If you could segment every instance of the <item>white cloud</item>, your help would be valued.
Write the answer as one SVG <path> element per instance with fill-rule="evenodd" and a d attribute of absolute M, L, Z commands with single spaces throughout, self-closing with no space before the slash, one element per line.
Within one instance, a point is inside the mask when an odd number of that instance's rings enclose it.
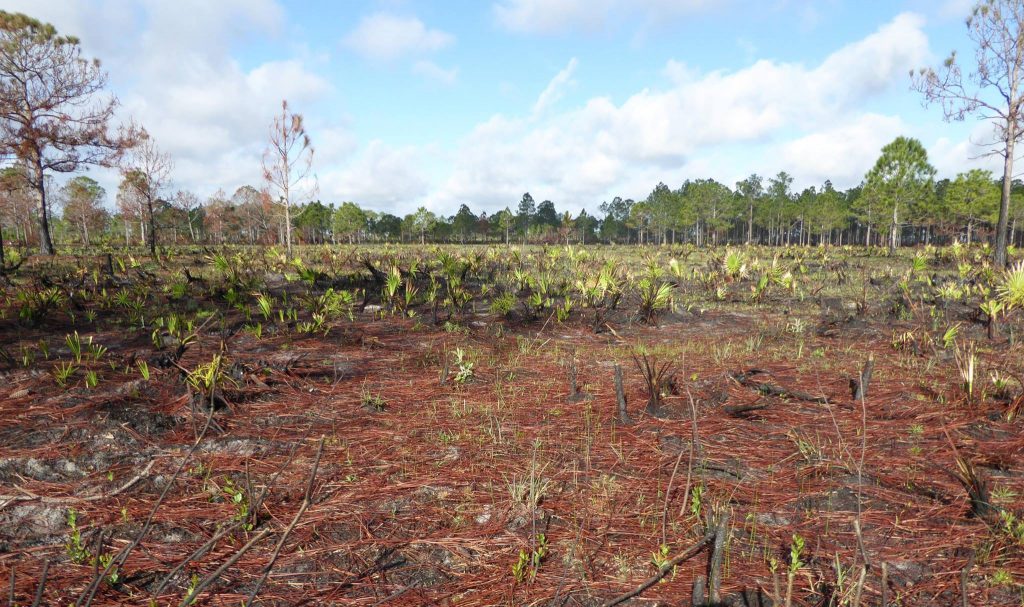
<path fill-rule="evenodd" d="M 458 68 L 445 69 L 430 61 L 426 60 L 421 60 L 414 63 L 411 69 L 415 73 L 429 80 L 437 82 L 446 85 L 451 85 L 455 83 L 458 76 Z"/>
<path fill-rule="evenodd" d="M 572 77 L 579 62 L 575 57 L 570 60 L 565 68 L 560 70 L 538 97 L 533 108 L 533 113 L 537 115 L 541 114 L 561 98 L 566 87 L 572 84 Z"/>
<path fill-rule="evenodd" d="M 883 146 L 908 131 L 908 127 L 900 118 L 875 114 L 866 114 L 837 121 L 838 125 L 777 145 L 770 155 L 779 168 L 796 167 L 804 184 L 822 183 L 827 179 L 842 185 L 857 184 L 877 158 Z"/>
<path fill-rule="evenodd" d="M 669 89 L 643 89 L 617 105 L 607 98 L 593 98 L 581 106 L 559 113 L 522 117 L 495 116 L 476 127 L 460 146 L 451 175 L 434 197 L 439 203 L 471 200 L 490 209 L 506 206 L 526 189 L 570 207 L 592 206 L 608 195 L 643 196 L 659 180 L 705 177 L 728 179 L 760 164 L 758 159 L 745 159 L 746 167 L 727 169 L 728 175 L 694 174 L 696 155 L 707 156 L 724 147 L 742 145 L 760 152 L 771 163 L 781 162 L 807 160 L 807 166 L 777 166 L 816 181 L 832 168 L 811 153 L 814 145 L 830 146 L 835 154 L 858 153 L 841 174 L 858 175 L 868 168 L 857 164 L 864 159 L 873 162 L 880 145 L 868 151 L 880 138 L 866 130 L 894 130 L 898 125 L 890 118 L 859 114 L 862 103 L 904 80 L 908 69 L 924 60 L 928 51 L 920 17 L 900 15 L 870 36 L 840 49 L 815 66 L 762 60 L 736 72 L 699 73 L 673 61 L 665 67 Z M 846 121 L 853 125 L 846 132 L 833 126 Z M 796 138 L 788 147 L 780 148 L 777 142 Z"/>
<path fill-rule="evenodd" d="M 412 211 L 427 194 L 430 184 L 428 178 L 418 169 L 423 163 L 425 151 L 412 146 L 392 147 L 379 140 L 371 140 L 356 160 L 343 168 L 336 168 L 320 174 L 321 194 L 329 200 L 350 200 L 370 208 L 386 210 L 392 213 L 401 215 Z"/>
<path fill-rule="evenodd" d="M 993 148 L 987 144 L 997 139 L 993 123 L 984 121 L 977 123 L 965 139 L 957 140 L 944 136 L 936 139 L 928 148 L 930 161 L 937 170 L 939 178 L 947 177 L 952 179 L 957 173 L 974 168 L 979 168 L 992 171 L 994 175 L 1001 176 L 1003 169 L 1001 156 L 990 154 Z M 1019 176 L 1020 169 L 1018 168 L 1015 176 Z"/>
<path fill-rule="evenodd" d="M 492 7 L 499 23 L 509 30 L 526 33 L 551 33 L 575 28 L 594 29 L 603 26 L 607 12 L 614 6 L 614 0 L 503 0 Z"/>
<path fill-rule="evenodd" d="M 436 51 L 448 46 L 454 42 L 454 36 L 440 30 L 427 28 L 418 18 L 397 16 L 385 13 L 377 13 L 363 18 L 355 29 L 344 38 L 344 44 L 357 53 L 373 60 L 392 61 L 407 56 L 419 55 Z"/>
<path fill-rule="evenodd" d="M 92 4 L 60 0 L 41 4 L 27 1 L 10 8 L 25 11 L 55 24 L 60 31 L 80 36 L 85 51 L 100 57 L 110 74 L 110 85 L 123 102 L 119 114 L 124 120 L 130 116 L 146 127 L 163 150 L 170 153 L 175 162 L 174 187 L 192 189 L 204 196 L 221 186 L 229 190 L 245 183 L 260 185 L 260 161 L 270 121 L 285 97 L 294 111 L 305 113 L 331 90 L 331 85 L 302 59 L 288 57 L 243 68 L 232 56 L 232 48 L 251 40 L 274 40 L 288 25 L 284 11 L 274 0 L 229 0 L 214 2 L 191 0 L 180 2 L 109 0 Z M 116 191 L 117 175 L 112 171 L 96 170 L 95 175 L 109 191 Z"/>

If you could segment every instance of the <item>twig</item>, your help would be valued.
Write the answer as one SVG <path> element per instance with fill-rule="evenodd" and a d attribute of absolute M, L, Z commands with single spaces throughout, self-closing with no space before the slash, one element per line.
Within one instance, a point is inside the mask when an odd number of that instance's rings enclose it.
<path fill-rule="evenodd" d="M 38 587 L 31 607 L 38 607 L 41 603 L 47 580 L 48 572 L 50 565 L 50 561 L 48 558 L 44 563 Z"/>
<path fill-rule="evenodd" d="M 867 570 L 867 566 L 866 564 L 861 567 L 858 581 L 855 587 L 855 591 L 853 600 L 852 607 L 860 607 Z"/>
<path fill-rule="evenodd" d="M 656 584 L 680 564 L 692 558 L 704 550 L 715 539 L 715 532 L 713 531 L 704 536 L 696 543 L 664 564 L 655 575 L 649 578 L 633 590 L 620 595 L 604 603 L 602 607 L 613 607 L 623 603 L 639 595 Z"/>
<path fill-rule="evenodd" d="M 183 600 L 180 604 L 181 607 L 185 607 L 191 604 L 197 596 L 218 579 L 226 570 L 232 566 L 254 545 L 265 537 L 270 534 L 270 528 L 268 527 L 262 530 L 252 538 L 233 555 L 212 573 L 202 580 Z"/>
<path fill-rule="evenodd" d="M 664 545 L 667 543 L 667 514 L 670 501 L 672 488 L 684 452 L 681 448 L 675 462 L 668 484 L 665 491 L 665 496 L 662 514 L 662 523 L 661 544 Z"/>
<path fill-rule="evenodd" d="M 284 544 L 301 517 L 311 504 L 313 486 L 322 456 L 325 438 L 322 436 L 319 442 L 318 448 L 307 484 L 303 500 L 299 508 L 288 527 L 279 540 L 262 576 L 253 588 L 244 606 L 250 606 L 269 575 L 275 563 Z"/>
<path fill-rule="evenodd" d="M 237 528 L 242 524 L 242 520 L 237 520 L 222 528 L 209 540 L 184 559 L 169 572 L 155 590 L 152 595 L 155 600 L 159 596 L 163 589 L 179 571 L 183 569 L 190 562 L 200 557 L 213 548 L 220 539 Z M 291 464 L 297 448 L 293 445 L 288 457 L 281 467 L 277 469 L 252 505 L 252 511 L 255 513 L 259 511 L 265 498 L 281 473 Z M 303 441 L 308 437 L 309 431 L 307 430 L 306 434 L 299 442 Z"/>
<path fill-rule="evenodd" d="M 168 573 L 154 591 L 153 594 L 154 599 L 160 596 L 161 592 L 174 576 L 190 562 L 202 556 L 214 546 L 223 537 L 241 525 L 241 521 L 235 521 L 230 524 L 220 529 L 216 534 L 177 565 Z"/>
<path fill-rule="evenodd" d="M 392 600 L 401 596 L 413 588 L 414 587 L 410 584 L 380 600 L 374 603 L 371 607 L 378 607 Z"/>
<path fill-rule="evenodd" d="M 697 414 L 695 402 L 688 387 L 687 394 L 691 409 L 692 429 L 692 434 L 689 451 L 686 483 L 684 491 L 683 500 L 680 511 L 681 516 L 689 502 L 693 469 L 693 460 L 695 452 L 699 452 L 700 447 L 697 420 Z"/>
<path fill-rule="evenodd" d="M 150 528 L 156 513 L 188 461 L 198 448 L 211 425 L 214 412 L 214 408 L 211 403 L 204 427 L 195 441 L 169 480 L 155 503 L 151 509 L 144 524 L 132 542 L 126 547 L 106 565 L 101 576 L 93 580 L 76 602 L 75 607 L 89 607 L 99 587 L 99 581 L 108 574 L 115 567 L 123 566 L 131 552 L 140 544 Z"/>

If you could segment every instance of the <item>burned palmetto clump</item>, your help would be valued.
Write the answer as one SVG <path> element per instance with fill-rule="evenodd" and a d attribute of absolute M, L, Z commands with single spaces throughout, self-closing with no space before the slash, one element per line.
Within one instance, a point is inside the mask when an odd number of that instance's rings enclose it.
<path fill-rule="evenodd" d="M 648 394 L 648 403 L 645 411 L 652 416 L 661 416 L 662 397 L 671 391 L 675 384 L 674 365 L 673 361 L 658 362 L 657 356 L 642 346 L 637 348 L 632 355 L 634 362 L 644 379 Z"/>
<path fill-rule="evenodd" d="M 999 514 L 999 509 L 993 505 L 986 479 L 979 476 L 974 467 L 968 460 L 958 455 L 956 459 L 956 470 L 953 474 L 968 493 L 971 507 L 970 512 L 971 516 L 984 520 L 995 520 Z"/>

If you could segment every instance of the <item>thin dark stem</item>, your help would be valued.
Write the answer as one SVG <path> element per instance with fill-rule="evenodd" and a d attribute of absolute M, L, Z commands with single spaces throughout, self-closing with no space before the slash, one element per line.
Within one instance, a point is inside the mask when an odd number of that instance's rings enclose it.
<path fill-rule="evenodd" d="M 602 607 L 613 607 L 623 603 L 639 595 L 656 584 L 680 564 L 702 552 L 715 539 L 715 532 L 713 531 L 705 535 L 696 543 L 664 564 L 657 573 L 632 590 L 616 597 L 604 603 Z"/>
<path fill-rule="evenodd" d="M 325 438 L 321 437 L 316 455 L 307 484 L 302 504 L 278 542 L 272 555 L 260 579 L 253 588 L 244 606 L 249 607 L 267 579 L 286 541 L 301 517 L 311 504 L 312 500 L 312 490 L 322 456 Z"/>
<path fill-rule="evenodd" d="M 47 582 L 48 572 L 50 565 L 50 561 L 48 558 L 44 563 L 39 583 L 32 606 L 33 607 L 38 607 L 41 603 L 45 587 Z"/>

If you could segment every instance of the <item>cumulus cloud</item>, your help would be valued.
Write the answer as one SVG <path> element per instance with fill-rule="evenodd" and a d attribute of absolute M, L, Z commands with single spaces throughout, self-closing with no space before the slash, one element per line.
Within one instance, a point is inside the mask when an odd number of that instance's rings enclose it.
<path fill-rule="evenodd" d="M 174 187 L 193 189 L 204 196 L 219 187 L 232 188 L 243 183 L 260 184 L 260 161 L 270 122 L 285 97 L 294 111 L 304 113 L 333 89 L 302 57 L 282 58 L 243 68 L 232 56 L 232 46 L 254 40 L 273 40 L 283 32 L 288 22 L 283 10 L 274 0 L 225 0 L 221 2 L 186 0 L 179 2 L 107 0 L 87 5 L 67 0 L 42 3 L 25 1 L 10 8 L 25 11 L 55 24 L 59 30 L 80 36 L 85 51 L 101 58 L 110 75 L 110 87 L 121 96 L 121 119 L 134 118 L 153 135 L 158 145 L 175 159 Z M 111 192 L 116 188 L 118 176 L 112 171 L 98 170 L 95 174 Z M 110 35 L 113 29 L 126 35 Z"/>
<path fill-rule="evenodd" d="M 417 168 L 423 165 L 426 151 L 414 146 L 393 147 L 379 140 L 372 140 L 355 160 L 343 168 L 335 168 L 320 174 L 321 195 L 331 200 L 351 200 L 371 208 L 382 209 L 398 214 L 410 213 L 428 193 L 430 185 L 429 179 Z"/>
<path fill-rule="evenodd" d="M 503 0 L 492 7 L 499 24 L 510 30 L 525 33 L 552 33 L 574 28 L 593 29 L 603 26 L 607 13 L 614 5 L 614 0 Z"/>
<path fill-rule="evenodd" d="M 473 200 L 491 208 L 502 207 L 523 188 L 543 189 L 546 196 L 569 206 L 589 206 L 611 194 L 642 196 L 659 178 L 647 184 L 644 191 L 622 191 L 642 175 L 705 176 L 686 172 L 697 154 L 708 154 L 723 146 L 742 144 L 762 147 L 774 155 L 784 152 L 796 163 L 802 157 L 820 166 L 808 165 L 807 174 L 816 178 L 828 169 L 809 152 L 814 145 L 831 145 L 837 154 L 854 151 L 861 154 L 878 139 L 863 135 L 862 129 L 896 129 L 898 124 L 884 117 L 862 117 L 857 113 L 863 102 L 903 80 L 908 69 L 926 59 L 928 48 L 920 17 L 904 13 L 869 36 L 836 51 L 816 66 L 761 60 L 741 70 L 700 73 L 674 61 L 666 67 L 669 88 L 640 90 L 618 105 L 604 97 L 593 98 L 580 107 L 540 118 L 496 116 L 476 127 L 462 142 L 451 175 L 436 196 L 439 201 Z M 774 139 L 797 136 L 789 148 L 773 149 Z M 833 124 L 852 119 L 850 131 L 835 131 Z M 793 171 L 803 168 L 778 166 Z"/>
<path fill-rule="evenodd" d="M 869 113 L 841 121 L 840 126 L 829 127 L 814 133 L 774 146 L 774 151 L 770 154 L 780 167 L 798 167 L 803 181 L 811 183 L 822 183 L 827 179 L 842 185 L 851 185 L 856 183 L 864 176 L 866 169 L 874 165 L 882 147 L 909 130 L 904 121 L 897 117 Z"/>
<path fill-rule="evenodd" d="M 1001 177 L 1003 172 L 1002 157 L 991 153 L 994 149 L 990 144 L 999 138 L 992 122 L 983 121 L 976 124 L 967 137 L 959 140 L 947 137 L 939 137 L 928 146 L 930 161 L 937 170 L 939 176 L 952 178 L 958 173 L 974 167 L 992 171 L 994 175 Z"/>
<path fill-rule="evenodd" d="M 427 28 L 418 18 L 398 16 L 386 13 L 376 13 L 363 18 L 355 29 L 347 35 L 343 41 L 344 45 L 361 55 L 370 59 L 384 61 L 392 61 L 405 57 L 434 52 L 450 45 L 455 41 L 453 36 L 440 30 Z"/>

